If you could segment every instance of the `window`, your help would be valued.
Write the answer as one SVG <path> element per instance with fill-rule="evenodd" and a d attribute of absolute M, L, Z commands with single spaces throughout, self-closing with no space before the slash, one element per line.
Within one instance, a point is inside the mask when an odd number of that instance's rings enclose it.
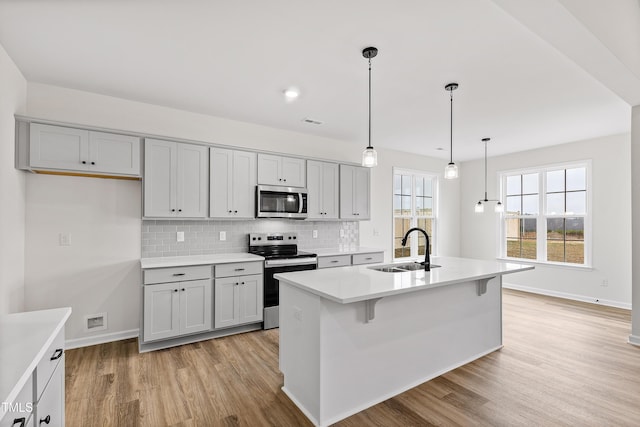
<path fill-rule="evenodd" d="M 410 228 L 417 227 L 421 228 L 428 233 L 430 241 L 430 250 L 432 254 L 435 246 L 435 240 L 436 190 L 437 180 L 436 176 L 424 173 L 394 169 L 393 182 L 394 259 L 425 256 L 426 238 L 420 233 L 412 233 L 408 239 L 406 247 L 402 246 L 401 241 L 405 234 Z"/>
<path fill-rule="evenodd" d="M 530 260 L 541 262 L 588 266 L 590 262 L 589 255 L 589 206 L 588 202 L 590 163 L 582 163 L 542 168 L 520 172 L 508 172 L 501 175 L 503 199 L 507 202 L 502 229 L 502 257 Z"/>

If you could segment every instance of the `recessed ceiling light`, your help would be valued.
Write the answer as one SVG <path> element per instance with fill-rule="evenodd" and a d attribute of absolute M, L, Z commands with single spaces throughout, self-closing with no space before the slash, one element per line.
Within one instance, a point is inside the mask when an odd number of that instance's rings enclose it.
<path fill-rule="evenodd" d="M 283 91 L 284 96 L 287 102 L 292 102 L 296 100 L 299 97 L 300 93 L 299 89 L 294 87 L 290 87 Z"/>

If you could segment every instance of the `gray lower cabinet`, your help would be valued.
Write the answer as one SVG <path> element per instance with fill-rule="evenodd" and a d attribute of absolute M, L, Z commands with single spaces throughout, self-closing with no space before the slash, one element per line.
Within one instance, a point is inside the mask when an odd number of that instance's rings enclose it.
<path fill-rule="evenodd" d="M 263 320 L 263 275 L 249 275 L 247 276 L 239 276 L 220 278 L 215 278 L 215 319 L 214 324 L 215 328 L 222 328 L 249 323 L 259 322 Z"/>
<path fill-rule="evenodd" d="M 348 266 L 355 265 L 372 264 L 384 262 L 384 252 L 380 251 L 381 252 L 371 252 L 351 254 L 346 254 L 323 256 L 318 256 L 318 269 L 325 268 Z"/>
<path fill-rule="evenodd" d="M 192 334 L 207 331 L 212 328 L 212 279 L 205 279 L 157 284 L 144 284 L 144 342 L 176 337 L 182 335 Z"/>

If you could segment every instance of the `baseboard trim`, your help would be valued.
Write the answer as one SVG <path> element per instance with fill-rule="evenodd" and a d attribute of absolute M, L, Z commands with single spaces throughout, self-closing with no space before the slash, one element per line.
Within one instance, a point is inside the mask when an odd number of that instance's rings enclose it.
<path fill-rule="evenodd" d="M 586 296 L 542 289 L 524 286 L 503 282 L 503 288 L 517 290 L 532 293 L 549 296 L 578 301 L 624 309 L 631 310 L 632 308 L 631 304 L 617 301 L 601 299 L 600 298 L 586 297 Z"/>
<path fill-rule="evenodd" d="M 134 329 L 125 331 L 109 333 L 67 340 L 65 342 L 66 349 L 71 349 L 78 348 L 100 344 L 122 340 L 132 338 L 137 338 L 139 335 L 139 329 Z"/>
<path fill-rule="evenodd" d="M 628 339 L 628 343 L 640 347 L 640 336 L 630 334 Z"/>

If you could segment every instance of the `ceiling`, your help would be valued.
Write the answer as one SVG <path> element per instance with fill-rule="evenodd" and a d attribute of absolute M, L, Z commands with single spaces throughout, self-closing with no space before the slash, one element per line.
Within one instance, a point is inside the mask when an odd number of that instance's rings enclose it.
<path fill-rule="evenodd" d="M 483 157 L 482 137 L 491 137 L 490 156 L 630 131 L 630 107 L 622 98 L 502 8 L 490 0 L 328 0 L 310 3 L 297 0 L 179 1 L 107 0 L 0 0 L 0 42 L 29 81 L 56 85 L 347 141 L 364 146 L 367 140 L 367 61 L 360 52 L 367 46 L 376 46 L 380 53 L 372 61 L 372 145 L 443 158 L 449 157 L 449 94 L 443 87 L 450 82 L 460 83 L 454 94 L 454 160 L 462 161 Z M 300 88 L 301 94 L 297 102 L 286 103 L 281 92 L 290 85 Z M 322 121 L 321 125 L 303 123 L 304 117 Z"/>

